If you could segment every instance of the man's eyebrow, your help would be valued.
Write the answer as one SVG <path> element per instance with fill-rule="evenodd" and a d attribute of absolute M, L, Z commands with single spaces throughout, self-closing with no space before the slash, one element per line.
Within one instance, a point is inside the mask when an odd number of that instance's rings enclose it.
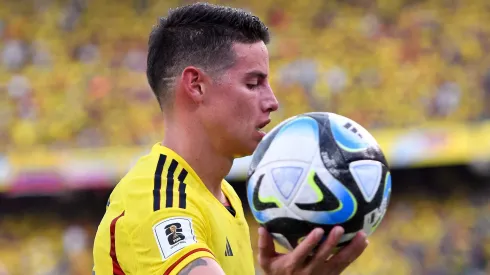
<path fill-rule="evenodd" d="M 246 77 L 254 77 L 263 78 L 267 78 L 268 75 L 267 74 L 262 72 L 263 71 L 254 70 L 246 73 Z"/>

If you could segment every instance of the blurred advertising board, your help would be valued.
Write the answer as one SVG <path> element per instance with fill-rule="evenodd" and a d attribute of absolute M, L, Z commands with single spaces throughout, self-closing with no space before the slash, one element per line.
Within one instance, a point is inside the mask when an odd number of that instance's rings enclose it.
<path fill-rule="evenodd" d="M 146 154 L 149 150 L 143 151 L 139 148 L 105 148 L 101 149 L 82 149 L 20 153 L 18 152 L 8 153 L 0 157 L 0 191 L 7 192 L 13 194 L 38 194 L 51 193 L 66 190 L 105 188 L 113 186 L 130 168 L 138 158 Z"/>
<path fill-rule="evenodd" d="M 78 149 L 62 151 L 51 151 L 22 153 L 16 152 L 0 155 L 0 191 L 12 193 L 47 193 L 71 189 L 83 189 L 106 188 L 114 185 L 130 168 L 138 158 L 148 153 L 152 146 L 146 148 L 114 148 L 92 149 Z M 465 164 L 477 161 L 490 161 L 490 122 L 476 124 L 454 125 L 442 125 L 435 127 L 403 129 L 379 130 L 371 131 L 383 150 L 392 168 L 428 167 L 433 166 Z M 234 164 L 228 176 L 228 180 L 242 180 L 246 178 L 250 157 L 235 159 Z"/>

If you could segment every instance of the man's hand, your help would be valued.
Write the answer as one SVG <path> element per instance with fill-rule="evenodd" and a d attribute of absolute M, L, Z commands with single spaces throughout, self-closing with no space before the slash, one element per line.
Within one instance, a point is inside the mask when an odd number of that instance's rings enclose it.
<path fill-rule="evenodd" d="M 319 247 L 313 256 L 309 256 L 322 238 L 324 233 L 323 229 L 317 228 L 310 233 L 294 250 L 286 254 L 279 254 L 275 250 L 272 236 L 262 227 L 259 228 L 259 254 L 258 258 L 260 266 L 262 267 L 266 274 L 271 275 L 334 275 L 340 274 L 355 260 L 360 256 L 368 244 L 365 233 L 359 232 L 355 237 L 350 244 L 343 248 L 336 254 L 332 256 L 335 248 L 344 232 L 343 227 L 337 226 L 333 228 L 325 242 Z"/>

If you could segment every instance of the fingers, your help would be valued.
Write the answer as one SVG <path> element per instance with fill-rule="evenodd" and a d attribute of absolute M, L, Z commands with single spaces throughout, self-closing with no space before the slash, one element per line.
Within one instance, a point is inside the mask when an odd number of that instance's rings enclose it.
<path fill-rule="evenodd" d="M 339 226 L 335 226 L 330 232 L 325 242 L 320 245 L 320 247 L 312 257 L 310 256 L 320 241 L 324 236 L 324 230 L 320 228 L 316 228 L 292 251 L 285 255 L 280 255 L 275 252 L 274 245 L 272 237 L 265 228 L 259 228 L 259 241 L 258 245 L 259 251 L 259 264 L 267 274 L 295 274 L 298 272 L 301 274 L 318 274 L 339 275 L 353 262 L 360 256 L 367 246 L 366 234 L 363 232 L 358 232 L 352 241 L 335 255 L 331 256 L 335 250 L 344 233 L 344 229 Z"/>
<path fill-rule="evenodd" d="M 323 265 L 328 258 L 333 254 L 336 247 L 344 233 L 344 229 L 339 226 L 335 226 L 331 231 L 328 236 L 327 240 L 322 244 L 317 252 L 311 262 L 312 268 L 316 268 L 316 266 L 321 265 Z"/>
<path fill-rule="evenodd" d="M 316 228 L 311 232 L 307 236 L 290 254 L 291 258 L 291 261 L 293 261 L 294 265 L 300 265 L 304 262 L 308 255 L 310 255 L 313 250 L 317 245 L 324 235 L 324 230 L 320 228 Z"/>
<path fill-rule="evenodd" d="M 272 236 L 268 233 L 266 229 L 262 227 L 259 227 L 258 231 L 259 237 L 258 245 L 259 255 L 258 257 L 259 263 L 262 267 L 267 266 L 270 261 L 270 259 L 274 257 L 276 254 L 273 240 Z"/>
<path fill-rule="evenodd" d="M 329 269 L 332 270 L 332 274 L 339 274 L 349 266 L 353 262 L 360 256 L 367 246 L 368 244 L 365 233 L 361 231 L 357 233 L 351 243 L 342 249 L 335 255 L 329 260 L 327 264 Z"/>

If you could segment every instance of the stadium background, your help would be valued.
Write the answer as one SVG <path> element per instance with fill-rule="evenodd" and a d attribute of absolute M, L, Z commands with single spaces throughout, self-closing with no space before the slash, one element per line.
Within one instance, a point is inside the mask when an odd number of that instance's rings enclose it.
<path fill-rule="evenodd" d="M 490 202 L 489 198 L 490 110 L 490 2 L 483 0 L 440 0 L 418 1 L 393 0 L 293 1 L 254 0 L 226 1 L 214 1 L 248 9 L 259 15 L 270 27 L 273 37 L 270 47 L 272 84 L 282 107 L 273 117 L 274 124 L 289 116 L 308 111 L 332 111 L 354 119 L 371 131 L 383 148 L 393 168 L 394 190 L 387 216 L 373 236 L 366 252 L 345 274 L 490 274 Z M 147 36 L 157 17 L 166 13 L 169 8 L 191 2 L 183 0 L 1 0 L 0 10 L 0 274 L 90 274 L 92 265 L 91 248 L 96 227 L 102 216 L 110 190 L 136 159 L 162 138 L 159 110 L 144 75 Z M 237 160 L 229 176 L 240 195 L 244 196 L 243 178 L 247 163 L 246 158 Z M 254 246 L 257 224 L 249 217 Z"/>

